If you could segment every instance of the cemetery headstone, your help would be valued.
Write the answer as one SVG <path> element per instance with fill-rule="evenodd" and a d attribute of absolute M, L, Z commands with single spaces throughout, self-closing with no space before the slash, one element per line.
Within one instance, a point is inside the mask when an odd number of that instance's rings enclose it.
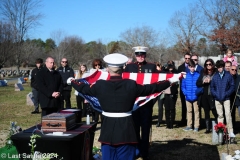
<path fill-rule="evenodd" d="M 18 78 L 18 83 L 22 84 L 26 82 L 25 81 L 23 77 L 19 77 L 21 78 Z"/>
<path fill-rule="evenodd" d="M 32 92 L 31 92 L 27 94 L 26 99 L 26 104 L 30 106 L 34 106 L 34 98 Z"/>
<path fill-rule="evenodd" d="M 15 85 L 15 91 L 21 91 L 25 89 L 23 87 L 22 84 L 18 83 L 16 84 Z"/>
<path fill-rule="evenodd" d="M 212 144 L 216 145 L 217 143 L 218 145 L 218 135 L 214 128 L 215 124 L 216 125 L 215 121 L 212 121 Z"/>
<path fill-rule="evenodd" d="M 7 86 L 7 81 L 5 80 L 0 80 L 0 86 L 3 86 L 1 87 L 6 86 Z"/>

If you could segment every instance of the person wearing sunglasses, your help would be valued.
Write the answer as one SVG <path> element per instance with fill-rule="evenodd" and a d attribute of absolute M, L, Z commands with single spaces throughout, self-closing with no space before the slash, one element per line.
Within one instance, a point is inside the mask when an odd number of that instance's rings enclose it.
<path fill-rule="evenodd" d="M 238 72 L 237 67 L 238 66 L 232 65 L 230 69 L 230 73 L 232 76 L 234 80 L 235 84 L 235 90 L 232 94 L 230 98 L 230 107 L 232 119 L 233 128 L 235 131 L 236 127 L 236 110 L 237 106 L 240 106 L 240 101 L 238 95 L 236 98 L 236 94 L 240 88 L 239 84 L 240 80 L 240 77 L 237 72 Z M 235 103 L 234 101 L 235 98 Z"/>
<path fill-rule="evenodd" d="M 133 112 L 133 118 L 135 123 L 137 136 L 139 141 L 139 145 L 138 148 L 140 152 L 139 157 L 140 155 L 143 159 L 147 159 L 149 151 L 149 140 L 150 130 L 152 122 L 152 114 L 153 108 L 155 101 L 151 100 L 143 106 L 137 110 Z M 131 63 L 127 65 L 124 71 L 124 72 L 137 73 L 158 73 L 157 69 L 156 64 L 147 62 L 146 60 L 147 52 L 149 48 L 148 47 L 140 46 L 139 46 L 131 48 L 134 50 L 136 61 L 135 63 Z"/>
<path fill-rule="evenodd" d="M 182 112 L 181 116 L 181 120 L 179 124 L 177 125 L 182 126 L 188 125 L 187 124 L 187 120 L 186 115 L 187 110 L 186 105 L 186 100 L 181 88 L 180 86 L 180 92 L 181 106 Z M 178 69 L 178 73 L 183 73 L 187 74 L 185 73 L 189 72 L 189 70 L 188 65 L 191 58 L 191 57 L 190 53 L 186 53 L 184 56 L 184 63 L 179 66 Z M 180 80 L 180 85 L 181 87 L 182 80 Z"/>
<path fill-rule="evenodd" d="M 215 64 L 213 60 L 211 59 L 207 59 L 204 64 L 204 66 L 203 70 L 200 75 L 196 83 L 197 87 L 203 87 L 203 93 L 200 95 L 198 100 L 199 106 L 203 107 L 204 111 L 206 127 L 205 135 L 211 133 L 211 126 L 210 115 L 210 111 L 211 111 L 215 119 L 213 120 L 217 121 L 217 114 L 215 105 L 215 101 L 212 96 L 210 90 L 210 85 L 212 78 L 216 71 Z"/>
<path fill-rule="evenodd" d="M 200 72 L 204 69 L 203 68 L 202 66 L 198 64 L 199 59 L 197 54 L 195 53 L 193 53 L 191 57 L 191 58 L 194 62 L 196 66 L 195 68 L 195 72 L 196 70 L 198 73 L 202 73 Z"/>
<path fill-rule="evenodd" d="M 217 71 L 214 75 L 210 84 L 210 89 L 211 93 L 215 100 L 215 104 L 218 116 L 218 122 L 224 123 L 223 109 L 225 111 L 225 115 L 226 119 L 228 132 L 230 135 L 230 137 L 235 136 L 233 132 L 232 120 L 230 108 L 230 97 L 232 93 L 233 93 L 235 89 L 235 85 L 234 80 L 230 73 L 229 72 L 224 70 L 225 64 L 223 60 L 218 60 L 216 63 Z"/>
<path fill-rule="evenodd" d="M 61 62 L 61 66 L 56 70 L 61 74 L 62 78 L 64 87 L 62 92 L 61 95 L 61 109 L 65 109 L 64 108 L 64 100 L 66 105 L 65 106 L 67 109 L 71 108 L 71 103 L 70 98 L 71 100 L 71 95 L 72 87 L 68 85 L 67 84 L 67 79 L 70 77 L 74 77 L 74 72 L 72 68 L 70 67 L 69 67 L 67 58 L 62 58 Z"/>
<path fill-rule="evenodd" d="M 90 113 L 92 116 L 92 120 L 93 122 L 97 122 L 98 124 L 99 119 L 99 115 L 101 118 L 101 113 L 95 110 L 91 107 L 90 103 L 85 100 L 85 102 L 84 102 L 87 107 L 86 108 L 87 112 L 91 112 Z M 97 70 L 103 72 L 101 71 L 105 71 L 103 67 L 103 65 L 101 59 L 94 59 L 92 62 L 92 69 L 90 69 L 90 75 L 97 71 Z"/>

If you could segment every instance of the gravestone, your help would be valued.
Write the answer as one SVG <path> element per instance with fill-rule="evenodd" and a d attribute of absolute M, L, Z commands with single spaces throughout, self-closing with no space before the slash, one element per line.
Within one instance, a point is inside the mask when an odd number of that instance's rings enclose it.
<path fill-rule="evenodd" d="M 215 124 L 216 125 L 215 121 L 212 121 L 212 144 L 216 145 L 217 143 L 218 145 L 218 135 L 214 128 Z"/>
<path fill-rule="evenodd" d="M 21 78 L 18 78 L 18 83 L 21 84 L 26 83 L 23 77 L 19 77 Z"/>
<path fill-rule="evenodd" d="M 16 84 L 15 82 L 15 91 L 21 91 L 25 89 L 23 87 L 22 84 L 18 83 Z"/>
<path fill-rule="evenodd" d="M 27 94 L 26 99 L 26 104 L 30 106 L 34 106 L 34 98 L 32 92 L 31 92 Z"/>
<path fill-rule="evenodd" d="M 7 81 L 5 80 L 0 80 L 0 86 L 7 86 Z"/>

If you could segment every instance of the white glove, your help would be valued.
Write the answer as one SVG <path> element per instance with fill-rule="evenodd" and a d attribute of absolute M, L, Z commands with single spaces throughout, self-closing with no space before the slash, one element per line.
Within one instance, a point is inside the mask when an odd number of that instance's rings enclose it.
<path fill-rule="evenodd" d="M 67 79 L 67 84 L 70 85 L 71 85 L 71 81 L 76 80 L 72 77 L 71 77 Z"/>
<path fill-rule="evenodd" d="M 181 73 L 183 76 L 183 78 L 186 78 L 186 72 L 181 72 Z"/>
<path fill-rule="evenodd" d="M 179 81 L 179 78 L 178 78 L 174 76 L 174 77 L 168 79 L 169 82 L 171 83 L 175 83 Z"/>

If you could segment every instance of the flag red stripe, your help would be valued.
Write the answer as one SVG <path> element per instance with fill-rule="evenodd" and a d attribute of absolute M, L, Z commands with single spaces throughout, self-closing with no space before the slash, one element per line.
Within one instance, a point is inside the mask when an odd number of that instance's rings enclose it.
<path fill-rule="evenodd" d="M 129 72 L 125 72 L 122 74 L 122 78 L 125 79 L 129 79 L 130 75 L 130 73 Z"/>
<path fill-rule="evenodd" d="M 141 84 L 142 86 L 144 78 L 144 73 L 138 73 L 137 76 L 136 82 L 137 84 Z"/>
<path fill-rule="evenodd" d="M 151 80 L 150 84 L 157 82 L 158 82 L 158 77 L 162 75 L 157 73 L 152 73 Z"/>
<path fill-rule="evenodd" d="M 173 74 L 166 74 L 166 80 L 168 80 L 168 79 L 173 77 L 175 75 Z"/>

